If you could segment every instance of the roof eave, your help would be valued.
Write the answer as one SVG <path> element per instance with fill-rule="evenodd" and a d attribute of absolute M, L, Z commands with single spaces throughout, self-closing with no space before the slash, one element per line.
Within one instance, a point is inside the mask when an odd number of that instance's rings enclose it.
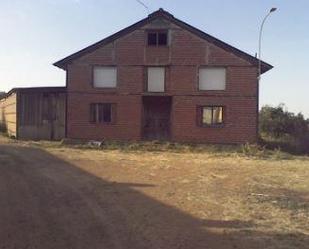
<path fill-rule="evenodd" d="M 145 24 L 158 16 L 156 13 L 152 13 L 147 17 L 123 29 L 93 44 L 70 55 L 54 63 L 53 65 L 65 70 L 66 70 L 66 65 L 76 58 L 78 58 L 81 53 L 86 53 L 96 49 L 98 45 L 99 46 L 106 44 L 115 40 L 125 34 L 129 32 L 134 30 L 140 26 L 142 26 Z"/>
<path fill-rule="evenodd" d="M 274 68 L 273 66 L 267 63 L 262 61 L 261 70 L 261 74 L 263 74 Z"/>

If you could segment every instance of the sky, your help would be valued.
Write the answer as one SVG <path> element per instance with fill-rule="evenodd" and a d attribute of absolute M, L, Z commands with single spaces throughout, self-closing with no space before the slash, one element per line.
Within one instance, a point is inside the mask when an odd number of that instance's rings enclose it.
<path fill-rule="evenodd" d="M 47 86 L 63 86 L 65 82 L 65 71 L 53 66 L 53 63 L 146 17 L 147 13 L 146 9 L 134 0 L 0 0 L 0 91 L 7 91 L 14 87 Z M 176 17 L 254 56 L 258 49 L 258 34 L 261 21 L 272 6 L 279 9 L 271 15 L 265 24 L 262 43 L 262 59 L 275 67 L 262 76 L 260 88 L 260 106 L 268 104 L 274 106 L 284 102 L 290 112 L 301 112 L 309 119 L 309 81 L 308 77 L 309 67 L 309 0 L 193 0 L 189 1 L 179 0 L 143 0 L 151 12 L 155 11 L 161 7 L 170 12 Z"/>

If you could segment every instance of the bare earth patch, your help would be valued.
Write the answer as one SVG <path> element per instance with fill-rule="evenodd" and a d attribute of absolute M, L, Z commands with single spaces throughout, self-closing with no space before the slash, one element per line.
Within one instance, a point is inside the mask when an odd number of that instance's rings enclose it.
<path fill-rule="evenodd" d="M 309 248 L 309 157 L 292 157 L 287 160 L 261 159 L 242 156 L 238 154 L 223 155 L 199 151 L 176 152 L 168 150 L 159 152 L 111 150 L 96 150 L 82 149 L 39 143 L 16 142 L 0 137 L 0 248 L 152 248 L 264 248 Z"/>

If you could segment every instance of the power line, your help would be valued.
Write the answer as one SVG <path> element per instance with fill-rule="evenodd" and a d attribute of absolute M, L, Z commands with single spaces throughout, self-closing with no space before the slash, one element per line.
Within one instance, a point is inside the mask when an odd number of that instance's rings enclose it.
<path fill-rule="evenodd" d="M 146 10 L 149 16 L 150 12 L 148 6 L 140 0 L 136 0 L 137 2 L 143 6 Z"/>

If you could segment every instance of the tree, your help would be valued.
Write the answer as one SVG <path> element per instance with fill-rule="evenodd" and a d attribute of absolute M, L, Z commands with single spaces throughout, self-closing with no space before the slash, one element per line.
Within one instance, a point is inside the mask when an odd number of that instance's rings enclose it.
<path fill-rule="evenodd" d="M 263 106 L 260 112 L 260 130 L 261 132 L 277 138 L 287 135 L 290 135 L 295 137 L 299 137 L 306 136 L 309 132 L 309 124 L 308 120 L 305 120 L 304 116 L 300 113 L 296 114 L 287 111 L 284 104 L 280 104 L 279 106 L 275 107 L 267 106 Z"/>

